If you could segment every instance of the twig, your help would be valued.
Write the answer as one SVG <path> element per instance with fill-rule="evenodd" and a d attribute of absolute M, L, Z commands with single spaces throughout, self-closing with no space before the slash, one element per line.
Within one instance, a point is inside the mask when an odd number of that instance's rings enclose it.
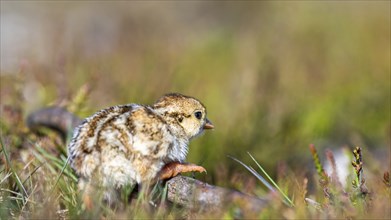
<path fill-rule="evenodd" d="M 168 188 L 167 197 L 168 201 L 181 205 L 187 208 L 208 211 L 216 211 L 220 210 L 228 205 L 232 205 L 240 208 L 245 213 L 254 215 L 258 214 L 266 207 L 268 203 L 266 199 L 256 197 L 247 195 L 241 192 L 208 184 L 192 178 L 182 176 L 178 176 L 167 181 Z"/>

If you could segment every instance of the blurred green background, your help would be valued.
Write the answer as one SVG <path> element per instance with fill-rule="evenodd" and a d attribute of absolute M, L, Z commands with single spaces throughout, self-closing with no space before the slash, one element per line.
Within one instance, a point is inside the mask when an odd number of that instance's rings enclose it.
<path fill-rule="evenodd" d="M 311 142 L 320 148 L 333 148 L 358 145 L 370 149 L 390 149 L 390 1 L 280 1 L 235 1 L 143 2 L 63 1 L 59 2 L 33 1 L 1 1 L 1 105 L 22 105 L 26 115 L 33 110 L 73 96 L 87 82 L 92 89 L 86 105 L 88 109 L 79 115 L 85 117 L 102 108 L 113 105 L 128 103 L 150 104 L 163 94 L 170 92 L 178 92 L 197 97 L 207 106 L 209 118 L 215 125 L 216 129 L 193 141 L 190 146 L 189 162 L 202 164 L 210 171 L 222 166 L 232 169 L 244 170 L 225 155 L 231 155 L 246 162 L 250 161 L 246 153 L 250 151 L 266 169 L 273 171 L 278 161 L 286 161 L 293 167 L 310 159 L 308 146 Z"/>

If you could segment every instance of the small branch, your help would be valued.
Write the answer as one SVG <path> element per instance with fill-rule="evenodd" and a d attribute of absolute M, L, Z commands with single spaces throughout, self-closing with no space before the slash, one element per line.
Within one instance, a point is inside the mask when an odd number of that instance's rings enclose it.
<path fill-rule="evenodd" d="M 41 127 L 46 127 L 55 130 L 62 136 L 64 143 L 68 137 L 72 134 L 73 129 L 77 126 L 82 123 L 82 120 L 78 117 L 61 107 L 52 106 L 54 107 L 48 107 L 37 111 L 30 114 L 26 119 L 27 125 L 33 131 L 38 129 Z"/>
<path fill-rule="evenodd" d="M 254 215 L 258 214 L 266 207 L 268 203 L 266 199 L 256 197 L 247 195 L 241 192 L 207 184 L 198 180 L 182 176 L 178 176 L 167 181 L 168 187 L 167 197 L 168 201 L 178 204 L 190 209 L 195 209 L 203 211 L 217 211 L 227 207 L 228 206 L 239 207 L 244 214 L 248 215 Z"/>

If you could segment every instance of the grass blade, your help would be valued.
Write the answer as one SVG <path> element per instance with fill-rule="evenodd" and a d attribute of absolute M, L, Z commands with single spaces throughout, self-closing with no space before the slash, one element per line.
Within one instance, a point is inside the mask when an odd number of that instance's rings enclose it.
<path fill-rule="evenodd" d="M 40 168 L 45 164 L 43 163 L 41 163 L 41 164 L 34 168 L 34 169 L 27 177 L 23 182 L 22 184 L 25 184 L 26 181 L 29 180 L 32 175 Z"/>
<path fill-rule="evenodd" d="M 262 167 L 249 152 L 247 152 L 248 154 L 260 169 L 262 172 L 268 179 L 277 189 L 286 200 L 292 207 L 294 206 L 293 202 L 289 198 L 280 188 L 267 173 Z"/>
<path fill-rule="evenodd" d="M 268 181 L 263 178 L 260 174 L 255 171 L 252 167 L 248 166 L 239 160 L 233 157 L 228 155 L 228 157 L 239 163 L 243 166 L 255 176 L 271 191 L 276 191 L 276 189 L 272 187 Z"/>
<path fill-rule="evenodd" d="M 22 199 L 23 203 L 25 203 L 28 196 L 27 192 L 22 183 L 19 177 L 13 168 L 10 160 L 9 157 L 8 153 L 4 145 L 2 137 L 0 137 L 0 143 L 2 148 L 2 152 L 4 153 L 7 164 L 8 164 L 12 174 L 13 174 L 14 180 L 15 181 L 20 192 L 22 192 Z"/>

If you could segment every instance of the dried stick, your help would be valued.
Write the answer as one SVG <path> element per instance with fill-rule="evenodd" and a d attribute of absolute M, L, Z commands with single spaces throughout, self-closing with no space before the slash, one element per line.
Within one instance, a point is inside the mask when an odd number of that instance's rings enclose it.
<path fill-rule="evenodd" d="M 182 176 L 178 176 L 171 179 L 167 182 L 168 186 L 167 199 L 171 202 L 178 204 L 190 209 L 195 209 L 203 211 L 216 211 L 230 206 L 237 207 L 248 214 L 259 214 L 267 204 L 267 200 L 252 196 L 247 195 L 241 192 L 229 189 L 208 184 L 192 178 Z"/>

